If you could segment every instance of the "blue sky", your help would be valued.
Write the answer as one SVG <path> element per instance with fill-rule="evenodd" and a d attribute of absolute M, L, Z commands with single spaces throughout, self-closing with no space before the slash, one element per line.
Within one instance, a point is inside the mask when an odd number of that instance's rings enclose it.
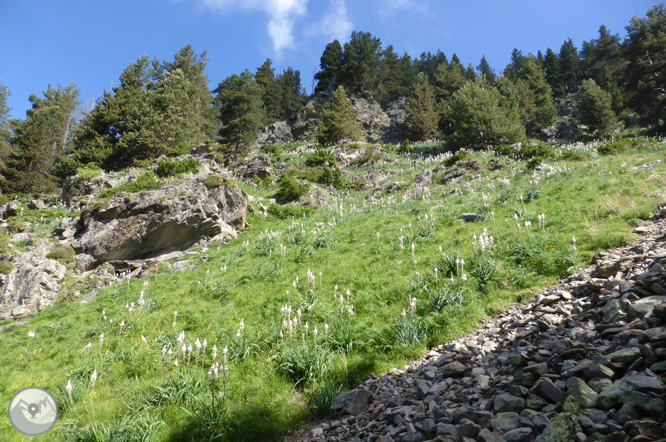
<path fill-rule="evenodd" d="M 277 73 L 290 66 L 301 71 L 302 84 L 311 92 L 313 70 L 317 68 L 325 45 L 334 39 L 347 40 L 352 30 L 369 32 L 381 39 L 384 47 L 392 44 L 397 52 L 418 56 L 423 52 L 441 50 L 450 58 L 455 52 L 463 63 L 477 65 L 483 54 L 497 72 L 506 67 L 513 47 L 526 54 L 551 47 L 556 52 L 569 36 L 580 49 L 582 42 L 597 38 L 599 26 L 603 24 L 624 38 L 626 26 L 633 15 L 644 17 L 655 0 L 568 0 L 550 1 L 516 0 L 495 1 L 404 0 L 70 0 L 59 2 L 47 0 L 0 0 L 0 79 L 12 92 L 9 102 L 15 118 L 24 118 L 30 93 L 40 95 L 49 85 L 77 83 L 83 101 L 91 103 L 114 85 L 123 69 L 143 54 L 169 61 L 182 46 L 191 44 L 196 52 L 208 51 L 209 64 L 206 72 L 212 89 L 228 76 L 248 68 L 253 71 L 270 57 Z"/>

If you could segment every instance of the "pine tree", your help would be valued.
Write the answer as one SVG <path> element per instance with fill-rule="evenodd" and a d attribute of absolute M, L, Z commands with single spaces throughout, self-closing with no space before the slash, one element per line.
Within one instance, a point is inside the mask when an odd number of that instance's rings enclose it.
<path fill-rule="evenodd" d="M 429 139 L 437 135 L 439 116 L 435 109 L 435 101 L 434 90 L 428 81 L 427 75 L 422 71 L 417 77 L 410 100 L 406 110 L 409 115 L 406 122 L 409 129 L 411 139 L 417 141 Z"/>
<path fill-rule="evenodd" d="M 517 75 L 515 82 L 520 94 L 520 105 L 523 123 L 529 136 L 537 136 L 545 128 L 549 126 L 554 122 L 557 112 L 553 102 L 552 92 L 546 80 L 546 75 L 540 64 L 532 54 L 521 61 L 521 66 L 516 75 Z"/>
<path fill-rule="evenodd" d="M 487 81 L 492 85 L 494 83 L 496 76 L 495 72 L 490 66 L 484 54 L 479 64 L 476 68 L 479 74 L 485 76 Z"/>
<path fill-rule="evenodd" d="M 580 58 L 577 50 L 572 40 L 570 38 L 564 42 L 560 50 L 559 56 L 561 72 L 563 76 L 564 89 L 567 94 L 576 92 L 580 81 Z"/>
<path fill-rule="evenodd" d="M 329 87 L 334 88 L 334 87 L 338 81 L 338 78 L 343 61 L 343 52 L 341 44 L 338 40 L 335 40 L 327 45 L 320 59 L 320 71 L 315 74 L 315 78 L 318 82 L 314 92 L 317 93 L 325 92 Z"/>
<path fill-rule="evenodd" d="M 440 132 L 446 135 L 453 134 L 453 120 L 451 114 L 450 102 L 453 95 L 464 86 L 467 82 L 464 69 L 454 54 L 451 64 L 441 64 L 438 69 L 435 75 L 435 85 L 436 109 L 440 117 L 439 124 Z"/>
<path fill-rule="evenodd" d="M 197 55 L 188 44 L 174 55 L 174 62 L 150 62 L 147 55 L 142 56 L 125 68 L 120 76 L 120 84 L 104 94 L 95 107 L 82 121 L 76 137 L 73 155 L 60 161 L 57 168 L 58 176 L 63 177 L 73 174 L 81 164 L 92 163 L 109 170 L 126 167 L 137 161 L 156 158 L 163 154 L 172 155 L 186 154 L 193 147 L 211 139 L 218 130 L 205 73 L 207 63 L 206 52 Z"/>
<path fill-rule="evenodd" d="M 339 74 L 337 78 L 337 84 L 344 86 L 354 93 L 363 93 L 372 96 L 376 93 L 378 89 L 379 75 L 378 74 L 381 54 L 381 42 L 379 38 L 372 36 L 369 32 L 353 31 L 349 42 L 345 43 L 343 53 L 342 62 Z"/>
<path fill-rule="evenodd" d="M 9 118 L 12 110 L 8 105 L 8 97 L 12 95 L 8 87 L 0 83 L 0 187 L 4 187 L 5 177 L 6 160 L 10 154 L 11 150 L 9 143 L 11 135 L 11 132 L 9 122 Z"/>
<path fill-rule="evenodd" d="M 623 44 L 624 52 L 628 62 L 627 67 L 626 89 L 629 95 L 628 100 L 630 105 L 641 114 L 641 120 L 645 123 L 666 126 L 666 73 L 666 9 L 663 2 L 648 10 L 646 18 L 633 17 L 627 27 L 628 36 Z"/>
<path fill-rule="evenodd" d="M 288 67 L 276 80 L 276 86 L 279 93 L 279 100 L 281 112 L 280 117 L 285 119 L 292 120 L 296 118 L 299 111 L 303 108 L 305 101 L 301 88 L 300 71 Z"/>
<path fill-rule="evenodd" d="M 222 142 L 229 145 L 226 152 L 228 160 L 235 161 L 241 159 L 248 150 L 263 122 L 265 117 L 262 111 L 261 88 L 254 80 L 253 74 L 246 70 L 240 76 L 235 74 L 223 81 L 214 92 L 217 94 L 215 100 L 220 110 L 220 119 L 221 127 L 219 133 Z"/>
<path fill-rule="evenodd" d="M 361 134 L 361 130 L 360 125 L 357 121 L 357 113 L 354 111 L 352 103 L 348 100 L 345 92 L 343 86 L 338 86 L 330 102 L 325 105 L 319 122 L 317 138 L 322 145 L 333 144 L 345 139 L 354 141 L 360 138 Z"/>
<path fill-rule="evenodd" d="M 261 97 L 263 104 L 263 108 L 267 119 L 266 123 L 271 123 L 283 117 L 284 112 L 281 101 L 281 91 L 276 81 L 271 59 L 266 59 L 266 61 L 258 68 L 254 79 L 261 89 Z"/>
<path fill-rule="evenodd" d="M 6 189 L 13 192 L 48 192 L 54 190 L 56 183 L 56 179 L 54 175 L 54 165 L 59 156 L 63 154 L 71 141 L 71 134 L 74 128 L 76 107 L 81 103 L 78 97 L 80 93 L 75 84 L 63 87 L 59 84 L 57 89 L 49 85 L 48 90 L 43 93 L 43 99 L 33 94 L 28 98 L 33 107 L 26 112 L 26 119 L 22 121 L 18 120 L 13 123 L 13 134 L 11 141 L 12 150 L 6 161 Z"/>
<path fill-rule="evenodd" d="M 596 84 L 593 79 L 583 81 L 578 92 L 578 102 L 577 111 L 581 122 L 589 126 L 593 131 L 598 130 L 601 134 L 606 134 L 610 132 L 616 120 L 611 104 L 611 96 Z"/>
<path fill-rule="evenodd" d="M 543 65 L 546 73 L 546 80 L 551 88 L 554 97 L 563 97 L 565 93 L 564 91 L 563 78 L 561 72 L 559 56 L 548 47 Z"/>
<path fill-rule="evenodd" d="M 483 148 L 491 144 L 514 143 L 524 140 L 525 136 L 525 131 L 514 103 L 502 97 L 497 88 L 490 86 L 484 76 L 480 76 L 474 81 L 467 84 L 453 95 L 451 105 L 455 129 L 454 139 L 457 147 L 469 146 L 475 148 Z"/>

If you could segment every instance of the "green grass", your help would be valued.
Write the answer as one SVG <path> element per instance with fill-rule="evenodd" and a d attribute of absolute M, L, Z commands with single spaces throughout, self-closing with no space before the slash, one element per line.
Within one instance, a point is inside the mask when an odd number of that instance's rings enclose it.
<path fill-rule="evenodd" d="M 632 168 L 664 157 L 665 144 L 645 143 L 628 150 L 599 157 L 592 145 L 575 150 L 585 156 L 565 160 L 559 147 L 544 163 L 561 168 L 550 176 L 536 175 L 520 160 L 492 173 L 484 167 L 495 153 L 474 153 L 484 177 L 453 193 L 454 186 L 432 186 L 430 194 L 410 187 L 396 194 L 382 194 L 373 205 L 362 201 L 374 191 L 342 193 L 328 207 L 298 216 L 248 215 L 249 228 L 230 244 L 214 245 L 194 258 L 199 267 L 186 273 L 163 270 L 146 278 L 106 288 L 91 302 L 63 301 L 30 318 L 30 324 L 5 331 L 0 348 L 0 395 L 6 403 L 22 386 L 39 385 L 55 393 L 62 411 L 55 431 L 35 440 L 127 440 L 176 441 L 202 440 L 218 433 L 222 440 L 277 440 L 312 415 L 324 413 L 338 391 L 354 387 L 371 373 L 380 374 L 425 354 L 428 348 L 472 331 L 483 317 L 504 311 L 511 303 L 530 301 L 543 288 L 587 263 L 598 250 L 625 244 L 633 240 L 632 227 L 652 214 L 666 185 L 666 165 L 631 172 Z M 162 363 L 161 347 L 168 345 L 175 351 L 180 331 L 185 331 L 185 346 L 208 339 L 204 364 L 192 353 L 190 365 L 179 356 L 179 369 Z M 418 160 L 415 169 L 409 169 L 414 157 L 393 156 L 397 162 L 385 167 L 402 171 L 391 180 L 408 182 L 424 168 L 438 165 Z M 218 347 L 217 361 L 223 364 L 223 348 L 228 347 L 228 379 L 209 380 L 213 344 Z M 272 197 L 278 186 L 252 188 L 239 181 L 238 186 L 258 197 Z M 456 219 L 461 212 L 485 213 L 484 221 L 466 224 Z M 472 241 L 486 230 L 495 243 L 482 252 Z M 0 416 L 0 434 L 24 440 L 10 428 L 8 419 Z M 462 257 L 467 281 L 460 279 L 455 259 Z M 63 387 L 72 379 L 73 405 Z M 537 215 L 546 214 L 544 231 L 539 230 Z M 99 373 L 94 390 L 90 387 L 90 373 Z M 141 310 L 136 304 L 143 289 L 146 302 Z M 134 302 L 138 311 L 129 313 L 125 305 Z M 314 276 L 314 284 L 308 288 L 308 269 Z M 346 175 L 368 170 L 350 167 Z M 292 330 L 283 327 L 283 321 L 292 320 Z M 577 238 L 577 251 L 572 250 L 572 236 Z M 291 313 L 282 313 L 283 306 L 291 306 Z M 413 314 L 409 302 L 417 299 Z M 529 233 L 523 224 L 532 221 Z M 101 348 L 98 336 L 106 335 Z M 241 319 L 245 326 L 238 338 Z M 516 228 L 515 213 L 522 228 Z M 90 342 L 90 352 L 82 350 Z"/>

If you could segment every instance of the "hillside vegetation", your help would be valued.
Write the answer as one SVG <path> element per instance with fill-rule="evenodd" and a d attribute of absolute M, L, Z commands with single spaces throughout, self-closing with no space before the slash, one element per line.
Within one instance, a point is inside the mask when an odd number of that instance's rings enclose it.
<path fill-rule="evenodd" d="M 261 207 L 282 185 L 264 181 L 256 188 L 240 181 L 236 184 L 256 197 L 248 228 L 233 242 L 192 250 L 184 259 L 197 267 L 182 273 L 165 266 L 147 278 L 121 280 L 87 301 L 67 294 L 67 288 L 55 306 L 18 322 L 6 319 L 0 345 L 0 389 L 4 402 L 23 386 L 39 385 L 56 394 L 61 415 L 54 431 L 37 440 L 87 441 L 276 440 L 310 416 L 325 413 L 339 392 L 352 387 L 374 373 L 383 373 L 425 353 L 428 348 L 473 330 L 480 319 L 504 310 L 512 303 L 532 300 L 538 290 L 590 261 L 595 252 L 630 243 L 634 226 L 650 217 L 665 195 L 664 139 L 632 138 L 557 146 L 528 146 L 452 154 L 424 155 L 440 144 L 411 145 L 422 153 L 404 155 L 387 146 L 389 160 L 345 168 L 345 182 L 350 183 L 354 175 L 368 171 L 396 171 L 389 185 L 364 191 L 342 190 L 324 208 L 307 210 L 294 205 Z M 30 230 L 47 233 L 56 216 L 25 208 L 15 222 L 33 221 Z M 309 157 L 322 154 L 290 151 L 274 162 L 298 165 L 301 174 L 319 169 L 303 167 Z M 412 184 L 421 171 L 434 169 L 432 186 Z M 463 172 L 460 181 L 441 184 L 450 171 Z M 11 435 L 10 422 L 0 417 L 0 434 Z M 459 220 L 462 213 L 476 213 L 476 222 Z"/>

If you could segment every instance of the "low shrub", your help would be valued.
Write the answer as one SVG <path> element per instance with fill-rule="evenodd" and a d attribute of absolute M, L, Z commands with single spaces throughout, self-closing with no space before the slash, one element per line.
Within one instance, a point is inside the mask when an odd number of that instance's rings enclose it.
<path fill-rule="evenodd" d="M 50 259 L 54 259 L 65 265 L 73 263 L 75 260 L 75 256 L 76 254 L 74 250 L 71 246 L 56 246 L 45 256 Z"/>
<path fill-rule="evenodd" d="M 165 177 L 174 176 L 186 173 L 194 172 L 198 171 L 198 163 L 192 158 L 185 160 L 161 159 L 156 170 L 156 174 L 161 177 Z"/>
<path fill-rule="evenodd" d="M 528 161 L 526 164 L 527 169 L 532 170 L 533 170 L 537 167 L 543 163 L 543 158 L 538 156 L 537 156 Z"/>
<path fill-rule="evenodd" d="M 118 187 L 104 190 L 99 194 L 100 198 L 112 197 L 121 192 L 137 193 L 139 192 L 159 189 L 164 185 L 163 181 L 158 179 L 156 175 L 152 172 L 145 172 L 133 181 L 127 182 Z"/>
<path fill-rule="evenodd" d="M 282 219 L 286 219 L 291 217 L 298 218 L 302 218 L 305 213 L 305 216 L 309 216 L 314 209 L 309 206 L 283 206 L 275 204 L 271 204 L 268 208 L 267 212 L 271 215 L 277 218 Z"/>
<path fill-rule="evenodd" d="M 100 168 L 93 164 L 87 164 L 87 165 L 80 167 L 76 169 L 76 176 L 79 181 L 84 181 L 92 179 L 101 176 L 103 172 Z"/>
<path fill-rule="evenodd" d="M 190 153 L 190 149 L 189 145 L 185 142 L 181 142 L 178 146 L 173 148 L 166 151 L 166 155 L 169 157 L 175 157 L 189 154 Z"/>
<path fill-rule="evenodd" d="M 15 267 L 13 263 L 9 261 L 1 261 L 0 264 L 0 274 L 8 274 L 15 269 Z"/>
<path fill-rule="evenodd" d="M 465 161 L 469 160 L 473 157 L 472 156 L 469 152 L 465 151 L 461 151 L 457 153 L 446 159 L 442 162 L 442 164 L 448 167 L 449 167 L 460 161 Z"/>
<path fill-rule="evenodd" d="M 375 154 L 374 149 L 369 147 L 365 149 L 364 153 L 361 156 L 350 162 L 350 165 L 355 166 L 362 166 L 368 164 L 372 164 L 378 162 L 381 158 L 381 154 Z"/>
<path fill-rule="evenodd" d="M 516 155 L 522 158 L 549 157 L 551 154 L 551 150 L 547 146 L 539 145 L 531 145 L 523 145 L 517 153 Z"/>
<path fill-rule="evenodd" d="M 513 156 L 516 152 L 514 147 L 510 145 L 503 144 L 495 147 L 494 152 L 497 154 L 495 155 Z"/>
<path fill-rule="evenodd" d="M 224 177 L 217 175 L 209 175 L 204 179 L 203 183 L 206 187 L 209 190 L 223 186 L 228 187 L 235 187 L 236 185 L 234 181 Z"/>
<path fill-rule="evenodd" d="M 297 200 L 308 192 L 310 186 L 298 183 L 291 173 L 285 173 L 281 178 L 278 191 L 276 195 L 278 198 L 289 201 Z"/>
<path fill-rule="evenodd" d="M 631 147 L 631 140 L 627 139 L 621 139 L 619 140 L 603 142 L 597 149 L 598 153 L 604 155 L 614 155 L 623 152 L 627 150 Z"/>
<path fill-rule="evenodd" d="M 406 139 L 399 147 L 397 151 L 397 153 L 402 154 L 406 154 L 411 153 L 412 150 L 409 139 Z"/>
<path fill-rule="evenodd" d="M 326 149 L 321 146 L 318 146 L 313 154 L 308 157 L 306 161 L 306 165 L 311 166 L 327 166 L 334 165 L 338 160 Z"/>

